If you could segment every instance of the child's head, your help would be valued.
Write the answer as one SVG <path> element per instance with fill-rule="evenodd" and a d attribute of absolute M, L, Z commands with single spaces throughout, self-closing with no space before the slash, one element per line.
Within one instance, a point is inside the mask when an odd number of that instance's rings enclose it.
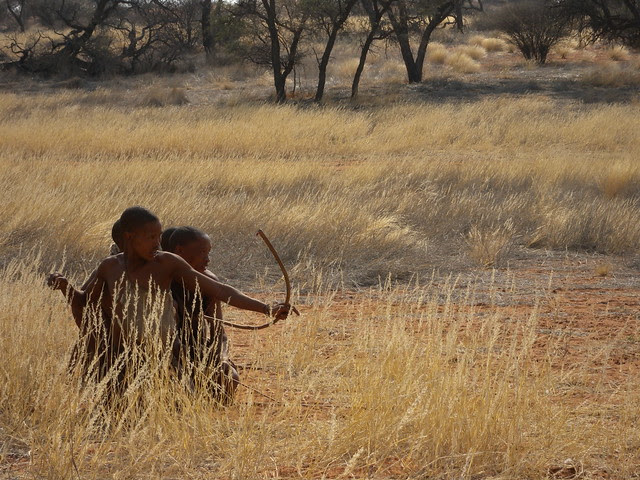
<path fill-rule="evenodd" d="M 162 228 L 158 217 L 148 210 L 139 206 L 135 206 L 126 209 L 122 214 L 120 220 L 120 226 L 122 231 L 123 243 L 123 248 L 147 260 L 152 260 L 160 248 L 160 236 L 162 232 Z"/>
<path fill-rule="evenodd" d="M 124 243 L 122 228 L 120 218 L 113 224 L 111 232 L 112 239 L 116 246 L 118 247 L 119 251 L 123 251 Z"/>
<path fill-rule="evenodd" d="M 177 229 L 177 227 L 171 227 L 164 230 L 161 235 L 160 241 L 161 247 L 163 251 L 171 251 L 170 248 L 170 243 L 169 243 L 171 236 Z"/>
<path fill-rule="evenodd" d="M 209 254 L 211 250 L 211 241 L 209 236 L 202 231 L 193 227 L 185 226 L 174 229 L 169 238 L 167 244 L 167 250 L 180 256 L 197 271 L 202 272 L 206 269 L 209 263 Z"/>

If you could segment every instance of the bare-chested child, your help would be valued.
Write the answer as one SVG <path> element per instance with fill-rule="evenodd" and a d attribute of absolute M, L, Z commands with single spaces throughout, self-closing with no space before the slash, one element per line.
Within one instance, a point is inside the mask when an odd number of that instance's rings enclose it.
<path fill-rule="evenodd" d="M 239 378 L 238 373 L 228 354 L 228 340 L 222 324 L 222 308 L 220 300 L 202 295 L 195 295 L 178 282 L 172 282 L 171 291 L 177 306 L 177 329 L 183 363 L 190 369 L 192 379 L 196 370 L 203 372 L 215 396 L 225 403 L 232 401 Z M 185 226 L 165 230 L 162 235 L 161 244 L 163 250 L 174 253 L 185 259 L 193 269 L 217 281 L 217 277 L 207 268 L 212 245 L 210 237 L 204 232 L 193 227 Z"/>
<path fill-rule="evenodd" d="M 77 367 L 82 368 L 82 375 L 86 376 L 90 371 L 91 365 L 94 361 L 99 380 L 106 373 L 104 368 L 105 344 L 104 340 L 105 335 L 104 324 L 98 325 L 95 321 L 109 322 L 109 312 L 93 312 L 93 315 L 84 315 L 87 304 L 86 288 L 95 280 L 98 270 L 94 270 L 79 289 L 75 289 L 70 283 L 66 277 L 58 273 L 49 274 L 47 281 L 48 285 L 55 290 L 60 290 L 67 300 L 71 308 L 73 318 L 79 329 L 79 341 L 74 345 L 69 362 L 69 370 L 71 371 Z M 119 261 L 125 261 L 121 252 L 123 243 L 122 232 L 119 219 L 112 226 L 111 234 L 113 242 L 110 251 L 110 256 L 116 256 Z M 95 309 L 100 305 L 91 305 Z"/>
<path fill-rule="evenodd" d="M 290 309 L 290 305 L 278 304 L 272 306 L 247 296 L 230 286 L 221 283 L 194 269 L 180 256 L 160 250 L 161 223 L 153 213 L 143 207 L 131 207 L 124 211 L 120 219 L 123 236 L 123 254 L 109 257 L 101 262 L 95 276 L 86 288 L 86 304 L 101 305 L 103 312 L 110 312 L 110 327 L 107 335 L 109 356 L 117 356 L 128 342 L 139 343 L 145 338 L 145 329 L 154 328 L 161 339 L 166 340 L 175 332 L 176 325 L 172 298 L 168 293 L 173 282 L 182 284 L 186 291 L 193 292 L 199 289 L 203 297 L 219 299 L 233 306 L 285 319 Z M 144 325 L 145 305 L 155 304 L 155 325 Z M 149 302 L 152 297 L 158 301 Z"/>

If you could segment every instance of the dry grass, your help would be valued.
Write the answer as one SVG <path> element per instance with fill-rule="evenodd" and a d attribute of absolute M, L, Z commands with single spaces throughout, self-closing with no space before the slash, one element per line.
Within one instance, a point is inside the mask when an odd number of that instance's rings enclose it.
<path fill-rule="evenodd" d="M 417 285 L 401 289 L 385 289 L 383 300 L 373 294 L 342 306 L 342 315 L 332 315 L 332 300 L 305 308 L 304 317 L 260 336 L 247 336 L 238 340 L 246 345 L 243 360 L 263 369 L 244 373 L 243 381 L 277 399 L 273 402 L 243 388 L 234 407 L 218 409 L 202 389 L 189 390 L 173 379 L 165 363 L 147 359 L 118 403 L 104 402 L 104 384 L 81 388 L 78 378 L 66 375 L 66 359 L 76 334 L 60 295 L 42 291 L 39 260 L 25 257 L 7 264 L 0 273 L 0 347 L 4 353 L 0 414 L 1 462 L 12 474 L 54 479 L 68 477 L 70 472 L 87 479 L 176 477 L 203 478 L 335 478 L 340 477 L 395 478 L 458 477 L 541 478 L 566 465 L 566 458 L 588 472 L 604 468 L 617 478 L 630 478 L 638 462 L 637 379 L 629 378 L 617 385 L 615 398 L 608 403 L 582 402 L 578 408 L 565 401 L 586 382 L 601 390 L 609 382 L 595 380 L 587 367 L 553 368 L 562 339 L 539 348 L 536 309 L 532 309 L 527 320 L 515 326 L 497 310 L 483 312 L 480 323 L 472 288 L 466 292 L 465 308 L 455 308 L 450 299 L 457 286 L 455 280 L 441 286 Z M 584 365 L 607 354 L 605 349 L 589 352 Z"/>
<path fill-rule="evenodd" d="M 141 106 L 137 95 L 106 87 L 90 92 L 65 90 L 51 95 L 0 93 L 0 188 L 5 198 L 0 216 L 0 348 L 5 358 L 0 379 L 0 473 L 34 478 L 68 478 L 72 471 L 81 478 L 261 478 L 265 477 L 470 478 L 543 478 L 569 458 L 586 471 L 607 471 L 614 478 L 630 478 L 639 461 L 637 409 L 640 387 L 636 376 L 621 378 L 612 397 L 604 393 L 611 380 L 597 365 L 614 343 L 589 351 L 581 364 L 556 369 L 553 363 L 560 344 L 538 344 L 538 311 L 531 307 L 519 323 L 496 310 L 477 312 L 473 284 L 460 300 L 457 281 L 399 287 L 379 283 L 381 278 L 430 277 L 434 267 L 446 270 L 453 256 L 458 264 L 468 257 L 483 265 L 504 263 L 512 246 L 637 253 L 640 242 L 640 170 L 635 153 L 640 149 L 636 126 L 640 105 L 561 104 L 545 98 L 497 99 L 464 104 L 401 104 L 376 108 L 303 108 L 242 103 L 232 107 L 166 104 L 153 108 Z M 166 225 L 194 224 L 213 237 L 212 268 L 234 284 L 261 285 L 261 293 L 281 288 L 271 257 L 252 239 L 259 226 L 268 232 L 289 268 L 304 317 L 261 336 L 234 337 L 240 361 L 263 369 L 244 373 L 244 380 L 279 401 L 274 403 L 244 389 L 234 407 L 218 409 L 202 391 L 186 392 L 161 364 L 149 364 L 149 372 L 119 404 L 105 407 L 100 388 L 81 389 L 66 373 L 66 360 L 76 331 L 60 296 L 43 290 L 42 273 L 62 266 L 78 281 L 106 251 L 110 226 L 125 206 L 142 203 L 156 212 Z M 377 285 L 351 301 L 337 300 L 334 286 Z M 601 394 L 598 401 L 570 402 L 587 385 Z"/>
<path fill-rule="evenodd" d="M 445 61 L 445 64 L 453 69 L 457 72 L 462 73 L 475 73 L 479 72 L 481 68 L 479 64 L 471 57 L 467 53 L 458 50 L 448 55 Z"/>
<path fill-rule="evenodd" d="M 612 265 L 609 263 L 602 263 L 598 265 L 597 265 L 595 269 L 595 274 L 600 277 L 605 277 L 609 276 L 612 272 Z"/>
<path fill-rule="evenodd" d="M 476 226 L 472 227 L 466 237 L 468 247 L 470 256 L 475 262 L 484 267 L 489 267 L 501 265 L 508 256 L 509 250 L 513 244 L 514 226 L 512 220 L 508 220 L 504 225 L 493 228 L 488 228 L 482 229 Z"/>
<path fill-rule="evenodd" d="M 189 103 L 185 90 L 181 88 L 175 87 L 169 89 L 161 87 L 151 87 L 143 96 L 140 102 L 140 106 L 147 107 L 152 107 L 177 106 Z"/>
<path fill-rule="evenodd" d="M 431 42 L 428 47 L 427 52 L 427 58 L 429 62 L 436 64 L 444 64 L 449 54 L 446 47 L 443 44 L 435 42 Z"/>
<path fill-rule="evenodd" d="M 216 235 L 223 231 L 230 245 L 246 245 L 245 237 L 257 224 L 275 232 L 297 223 L 297 235 L 287 238 L 290 260 L 301 258 L 332 268 L 348 268 L 354 280 L 370 280 L 391 270 L 400 273 L 432 265 L 423 242 L 441 244 L 445 238 L 463 237 L 472 224 L 484 229 L 513 217 L 517 235 L 538 245 L 556 248 L 584 248 L 610 252 L 636 251 L 640 240 L 637 204 L 640 181 L 640 170 L 633 153 L 640 147 L 635 125 L 639 105 L 563 106 L 545 99 L 494 100 L 464 105 L 401 105 L 373 110 L 303 109 L 265 105 L 165 107 L 159 108 L 88 106 L 85 99 L 67 92 L 49 96 L 25 97 L 1 95 L 0 143 L 2 176 L 0 187 L 7 197 L 0 219 L 0 242 L 5 253 L 46 242 L 48 262 L 66 249 L 74 257 L 100 257 L 106 247 L 106 233 L 116 214 L 132 202 L 151 206 L 168 223 L 195 223 Z M 334 175 L 335 162 L 353 159 L 342 166 L 343 176 Z M 216 261 L 232 267 L 221 251 Z M 385 253 L 371 258 L 372 251 Z"/>
<path fill-rule="evenodd" d="M 480 46 L 488 52 L 503 52 L 508 50 L 508 45 L 506 41 L 502 39 L 498 38 L 490 37 L 491 38 L 486 38 L 481 41 Z"/>
<path fill-rule="evenodd" d="M 622 46 L 614 46 L 607 52 L 607 56 L 613 61 L 619 62 L 622 61 L 626 61 L 630 60 L 631 56 L 629 51 L 626 47 Z"/>
<path fill-rule="evenodd" d="M 634 87 L 640 85 L 640 71 L 631 67 L 623 67 L 613 64 L 607 64 L 593 69 L 582 77 L 582 81 L 587 84 L 599 87 L 612 87 L 616 88 L 625 87 Z"/>
<path fill-rule="evenodd" d="M 486 50 L 481 46 L 462 46 L 457 48 L 457 51 L 461 52 L 465 54 L 474 60 L 478 60 L 486 56 Z"/>

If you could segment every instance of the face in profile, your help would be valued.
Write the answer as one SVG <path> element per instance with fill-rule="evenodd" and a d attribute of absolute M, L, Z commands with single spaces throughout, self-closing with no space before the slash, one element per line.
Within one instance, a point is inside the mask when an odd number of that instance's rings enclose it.
<path fill-rule="evenodd" d="M 162 231 L 162 227 L 159 221 L 155 221 L 151 222 L 148 222 L 135 229 L 131 232 L 126 232 L 125 237 L 129 243 L 131 249 L 135 254 L 144 259 L 149 261 L 153 260 L 155 256 L 160 249 L 160 238 Z"/>
<path fill-rule="evenodd" d="M 190 264 L 193 269 L 199 272 L 204 272 L 209 263 L 209 256 L 212 246 L 209 235 L 205 235 L 183 245 L 177 246 L 175 249 L 175 253 L 183 258 L 186 262 Z"/>

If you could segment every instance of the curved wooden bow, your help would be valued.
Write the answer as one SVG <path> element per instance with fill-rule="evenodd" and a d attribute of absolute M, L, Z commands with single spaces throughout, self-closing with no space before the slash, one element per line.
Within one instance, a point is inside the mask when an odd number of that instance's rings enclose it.
<path fill-rule="evenodd" d="M 284 305 L 289 306 L 294 313 L 299 316 L 300 314 L 296 308 L 290 304 L 291 290 L 290 280 L 286 269 L 277 252 L 264 232 L 260 228 L 256 235 L 260 236 L 275 259 L 279 266 L 283 275 L 285 284 L 286 292 Z M 233 328 L 247 330 L 260 330 L 271 326 L 278 322 L 278 318 L 263 324 L 255 326 L 238 324 L 218 319 L 214 319 L 224 325 Z"/>
<path fill-rule="evenodd" d="M 290 305 L 291 287 L 289 277 L 285 267 L 279 256 L 277 252 L 273 246 L 270 241 L 261 229 L 259 229 L 256 235 L 261 237 L 272 254 L 273 255 L 281 270 L 284 278 L 286 291 L 286 297 L 284 303 L 286 305 Z"/>

